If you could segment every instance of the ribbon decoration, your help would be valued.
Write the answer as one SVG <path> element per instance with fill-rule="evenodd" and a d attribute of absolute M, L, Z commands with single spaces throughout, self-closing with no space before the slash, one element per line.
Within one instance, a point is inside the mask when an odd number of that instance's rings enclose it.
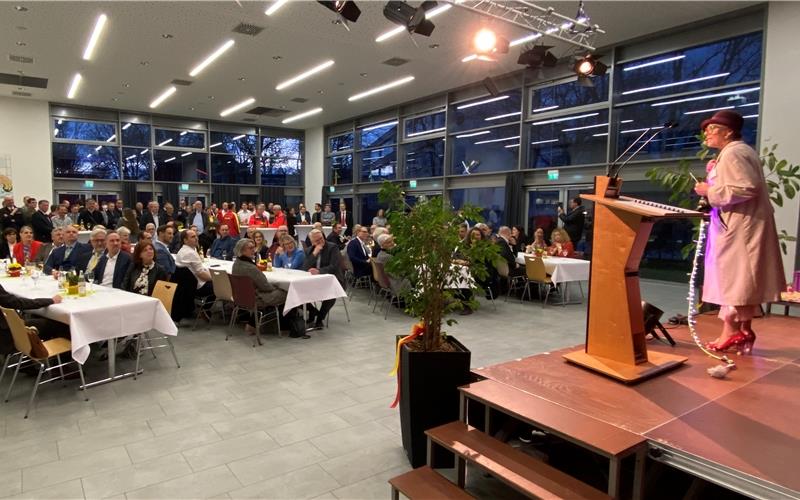
<path fill-rule="evenodd" d="M 393 368 L 389 375 L 392 376 L 397 376 L 397 387 L 395 399 L 390 406 L 390 408 L 395 408 L 399 403 L 401 395 L 400 370 L 400 354 L 402 346 L 412 341 L 424 333 L 424 323 L 421 322 L 416 324 L 412 327 L 411 334 L 398 340 L 396 350 L 394 364 Z"/>

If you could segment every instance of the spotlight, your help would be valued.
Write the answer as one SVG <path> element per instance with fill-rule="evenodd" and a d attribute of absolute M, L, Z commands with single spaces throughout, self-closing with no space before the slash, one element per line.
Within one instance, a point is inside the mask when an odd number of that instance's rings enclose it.
<path fill-rule="evenodd" d="M 642 305 L 644 324 L 644 333 L 652 335 L 656 340 L 661 340 L 656 330 L 658 329 L 664 336 L 667 343 L 674 347 L 676 344 L 671 336 L 660 322 L 660 319 L 664 312 L 655 306 L 644 301 L 642 301 Z"/>
<path fill-rule="evenodd" d="M 477 53 L 477 59 L 488 61 L 494 61 L 492 55 L 497 53 L 504 54 L 508 52 L 510 42 L 506 38 L 498 36 L 491 30 L 487 28 L 483 28 L 477 32 L 473 39 L 473 48 Z"/>
<path fill-rule="evenodd" d="M 534 69 L 545 67 L 556 67 L 558 59 L 549 50 L 552 46 L 537 45 L 522 51 L 519 56 L 517 63 L 528 66 L 529 68 Z"/>
<path fill-rule="evenodd" d="M 607 72 L 608 66 L 599 61 L 600 56 L 590 54 L 577 59 L 573 67 L 573 69 L 579 77 L 602 76 Z"/>
<path fill-rule="evenodd" d="M 318 0 L 318 3 L 338 14 L 346 21 L 351 22 L 356 22 L 361 14 L 361 10 L 356 6 L 355 2 L 347 0 L 347 1 L 342 0 L 332 1 L 324 1 Z"/>
<path fill-rule="evenodd" d="M 435 27 L 431 21 L 426 19 L 426 12 L 438 4 L 434 1 L 425 1 L 417 9 L 405 2 L 393 0 L 388 2 L 383 11 L 385 17 L 390 21 L 403 27 L 410 33 L 416 33 L 425 36 L 430 36 Z"/>

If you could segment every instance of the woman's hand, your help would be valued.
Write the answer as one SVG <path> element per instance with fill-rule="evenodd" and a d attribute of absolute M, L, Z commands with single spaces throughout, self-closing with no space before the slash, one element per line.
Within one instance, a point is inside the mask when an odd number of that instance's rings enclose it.
<path fill-rule="evenodd" d="M 707 196 L 709 185 L 705 182 L 698 182 L 695 186 L 694 191 L 699 195 L 704 197 Z"/>

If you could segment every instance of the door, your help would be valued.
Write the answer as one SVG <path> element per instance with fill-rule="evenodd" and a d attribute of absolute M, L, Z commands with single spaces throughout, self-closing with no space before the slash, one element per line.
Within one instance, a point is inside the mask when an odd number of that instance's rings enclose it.
<path fill-rule="evenodd" d="M 549 242 L 551 233 L 554 228 L 564 226 L 559 218 L 558 210 L 561 206 L 566 213 L 570 210 L 570 201 L 582 194 L 589 194 L 593 192 L 593 186 L 589 185 L 580 186 L 569 186 L 545 189 L 534 189 L 528 192 L 527 229 L 528 238 L 532 240 L 533 234 L 537 228 L 543 228 L 545 235 L 545 239 Z M 588 253 L 587 234 L 591 237 L 591 224 L 593 208 L 593 203 L 582 199 L 582 205 L 587 214 L 585 228 L 580 241 L 573 243 L 576 250 Z"/>

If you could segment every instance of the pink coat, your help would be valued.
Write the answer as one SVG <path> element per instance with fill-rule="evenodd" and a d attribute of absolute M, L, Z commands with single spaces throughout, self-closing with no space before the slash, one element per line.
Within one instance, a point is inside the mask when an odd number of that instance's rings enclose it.
<path fill-rule="evenodd" d="M 708 201 L 713 208 L 706 247 L 703 301 L 726 306 L 754 305 L 778 300 L 780 293 L 785 287 L 785 279 L 774 217 L 774 211 L 770 201 L 762 167 L 756 152 L 743 141 L 735 141 L 724 147 L 719 153 L 716 164 L 709 173 Z"/>

